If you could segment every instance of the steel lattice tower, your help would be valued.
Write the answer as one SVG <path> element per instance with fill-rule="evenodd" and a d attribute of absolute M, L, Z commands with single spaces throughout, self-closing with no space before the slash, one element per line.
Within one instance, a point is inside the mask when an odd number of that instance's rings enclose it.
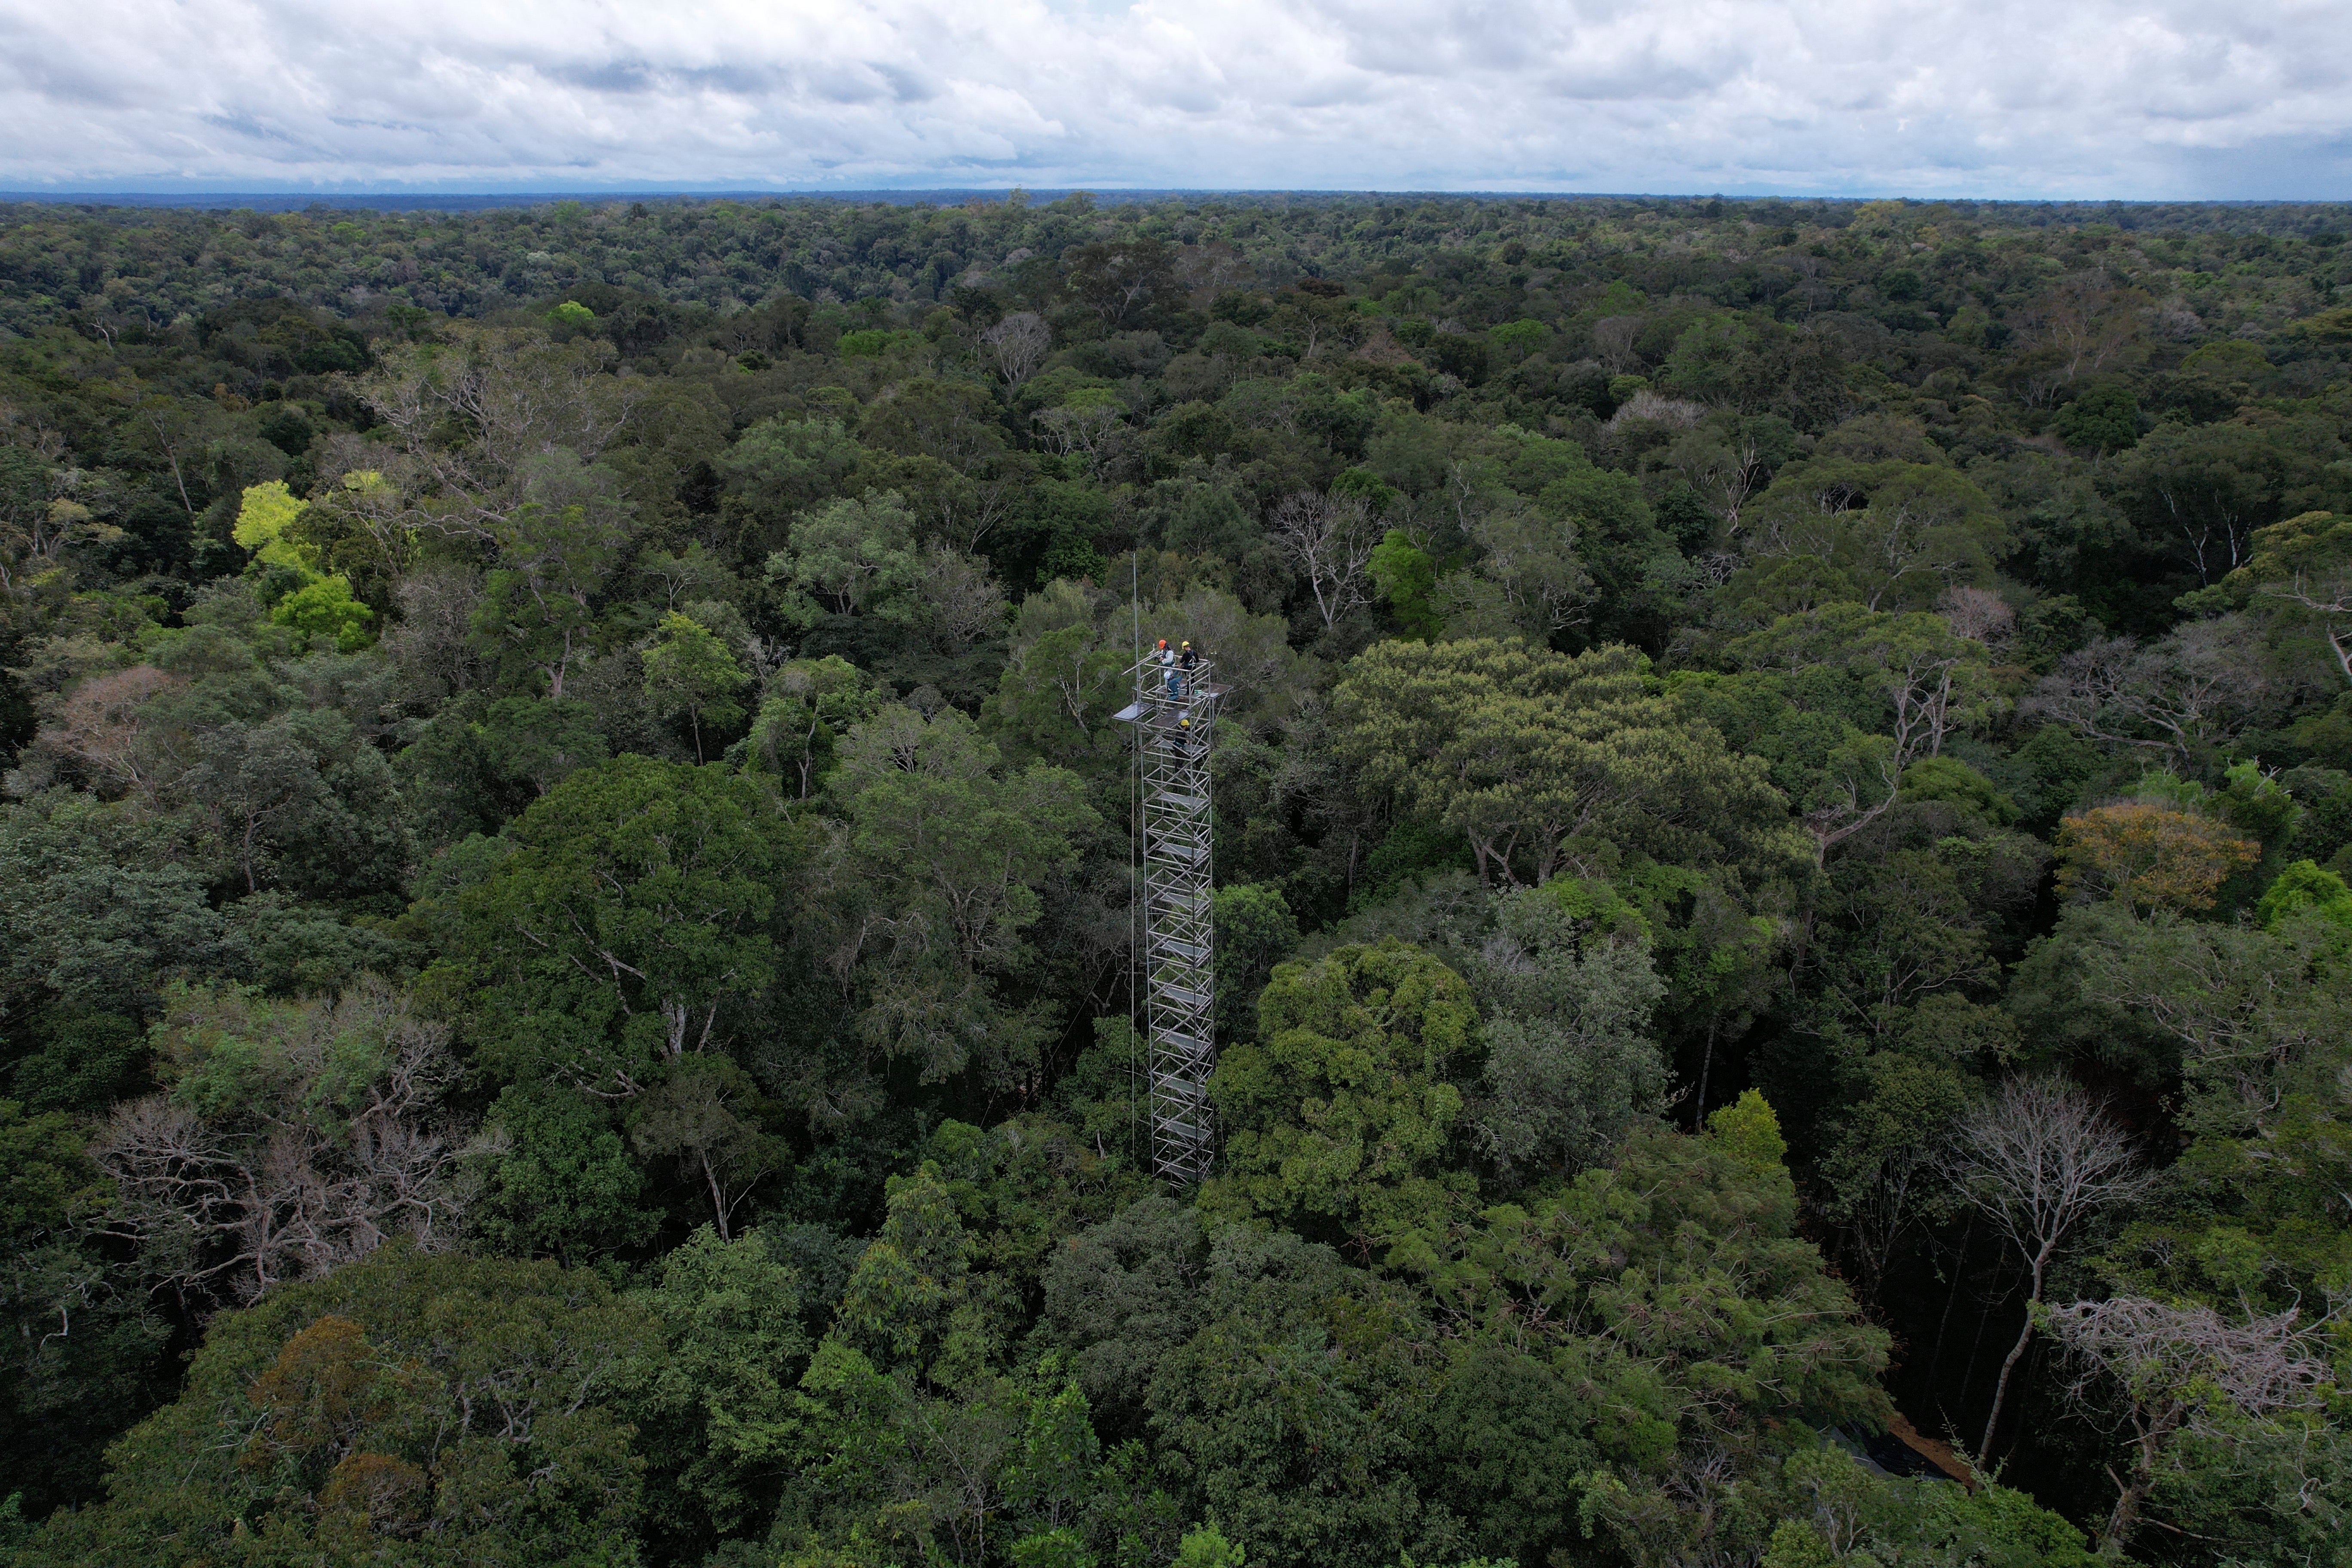
<path fill-rule="evenodd" d="M 1207 1175 L 1213 1153 L 1213 1122 L 1205 1085 L 1214 1065 L 1211 762 L 1219 688 L 1213 684 L 1212 663 L 1202 658 L 1189 669 L 1148 657 L 1134 668 L 1135 702 L 1117 717 L 1136 726 L 1141 844 L 1141 964 L 1146 982 L 1146 1029 L 1152 1158 L 1155 1173 L 1183 1185 Z"/>

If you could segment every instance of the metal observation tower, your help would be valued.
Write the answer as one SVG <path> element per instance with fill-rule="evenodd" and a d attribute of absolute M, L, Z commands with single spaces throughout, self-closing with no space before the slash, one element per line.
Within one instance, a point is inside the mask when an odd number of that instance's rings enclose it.
<path fill-rule="evenodd" d="M 1213 1154 L 1213 1121 L 1205 1085 L 1214 1065 L 1211 763 L 1215 713 L 1221 695 L 1210 661 L 1201 658 L 1188 668 L 1153 653 L 1133 668 L 1135 701 L 1116 717 L 1136 726 L 1141 859 L 1139 965 L 1144 978 L 1151 1155 L 1155 1173 L 1178 1184 L 1195 1184 L 1208 1174 Z"/>

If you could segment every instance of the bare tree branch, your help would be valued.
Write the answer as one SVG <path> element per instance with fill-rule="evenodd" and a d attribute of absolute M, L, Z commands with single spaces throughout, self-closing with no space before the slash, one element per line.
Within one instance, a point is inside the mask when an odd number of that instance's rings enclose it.
<path fill-rule="evenodd" d="M 2127 637 L 2105 639 L 2068 655 L 2021 706 L 2021 711 L 2064 724 L 2088 739 L 2156 752 L 2186 763 L 2237 734 L 2249 720 L 2265 684 L 2257 666 L 2233 644 L 2235 627 L 2221 622 L 2192 623 L 2159 643 L 2143 646 Z"/>
<path fill-rule="evenodd" d="M 371 979 L 337 1002 L 275 1007 L 248 1020 L 265 1038 L 246 1092 L 226 1105 L 199 1107 L 164 1092 L 118 1106 L 91 1146 L 91 1156 L 116 1185 L 99 1228 L 139 1247 L 142 1265 L 157 1284 L 197 1303 L 252 1301 L 283 1280 L 320 1276 L 403 1235 L 429 1251 L 452 1246 L 468 1196 L 457 1142 L 436 1121 L 436 1103 L 457 1075 L 445 1026 L 412 1016 L 404 995 Z M 210 1001 L 183 997 L 182 1016 L 193 1032 L 210 1026 L 193 1015 Z M 362 1052 L 373 1059 L 364 1078 L 349 1077 Z"/>
<path fill-rule="evenodd" d="M 2029 1271 L 2028 1317 L 2001 1367 L 1978 1453 L 1989 1457 L 2010 1382 L 2031 1340 L 2048 1267 L 2061 1244 L 2096 1211 L 2139 1195 L 2151 1179 L 2137 1160 L 2125 1135 L 2075 1087 L 2057 1079 L 2015 1079 L 1959 1121 L 1944 1167 L 1994 1231 L 2016 1250 Z"/>
<path fill-rule="evenodd" d="M 1277 547 L 1307 580 L 1327 630 L 1349 611 L 1370 603 L 1370 584 L 1367 568 L 1379 535 L 1362 499 L 1298 491 L 1278 502 L 1269 519 Z"/>
<path fill-rule="evenodd" d="M 1016 387 L 1034 372 L 1051 349 L 1052 331 L 1044 319 L 1032 311 L 1012 313 L 979 335 L 981 342 L 989 349 L 998 373 L 1008 388 Z"/>
<path fill-rule="evenodd" d="M 2176 1465 L 2176 1440 L 2184 1435 L 2203 1438 L 2221 1452 L 2236 1444 L 2243 1421 L 2326 1409 L 2332 1369 L 2307 1329 L 2298 1328 L 2296 1310 L 2234 1323 L 2203 1304 L 2176 1306 L 2137 1296 L 2097 1302 L 2077 1301 L 2046 1313 L 2052 1335 L 2061 1343 L 2071 1375 L 2067 1393 L 2079 1403 L 2089 1405 L 2102 1385 L 2113 1385 L 2132 1435 L 2133 1460 L 2128 1479 L 2118 1479 L 2118 1497 L 2100 1535 L 2101 1552 L 2119 1557 L 2142 1519 L 2147 1500 L 2164 1470 Z"/>

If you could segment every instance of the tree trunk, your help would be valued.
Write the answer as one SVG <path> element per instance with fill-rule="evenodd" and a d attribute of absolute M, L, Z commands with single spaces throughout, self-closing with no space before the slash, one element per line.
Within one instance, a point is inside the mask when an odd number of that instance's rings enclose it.
<path fill-rule="evenodd" d="M 2136 1446 L 2137 1453 L 2130 1482 L 2119 1482 L 2119 1496 L 2097 1542 L 2100 1555 L 2119 1561 L 2131 1535 L 2135 1533 L 2147 1499 L 2154 1486 L 2156 1455 L 2163 1438 L 2177 1423 L 2158 1421 L 2140 1429 Z"/>
<path fill-rule="evenodd" d="M 2005 1398 L 2006 1390 L 2017 1363 L 2021 1360 L 2029 1343 L 2033 1327 L 2031 1313 L 2032 1302 L 2030 1299 L 2025 1321 L 2017 1339 L 2002 1363 L 1994 1391 L 1992 1403 L 1976 1458 L 1979 1464 L 1988 1463 L 1997 1424 Z"/>
<path fill-rule="evenodd" d="M 708 1187 L 713 1202 L 716 1227 L 721 1241 L 731 1241 L 730 1215 L 718 1174 L 710 1160 L 708 1151 L 704 1151 L 700 1158 Z"/>
<path fill-rule="evenodd" d="M 1698 1082 L 1694 1130 L 1704 1131 L 1706 1109 L 1713 1051 L 1719 1020 L 1711 1018 L 1708 1025 L 1703 1052 L 1701 1075 Z"/>
<path fill-rule="evenodd" d="M 2007 1254 L 1997 1255 L 1994 1266 L 1990 1289 L 1979 1316 L 1979 1327 L 1972 1335 L 1969 1354 L 1958 1384 L 1958 1402 L 1964 1409 L 1968 1389 L 1972 1386 L 1974 1372 L 1981 1349 L 1982 1338 L 1989 1322 L 1990 1313 L 2001 1292 L 2001 1279 L 2006 1267 Z"/>
<path fill-rule="evenodd" d="M 1977 1459 L 1981 1464 L 1990 1464 L 1993 1439 L 2010 1381 L 2032 1338 L 2034 1325 L 2032 1310 L 2039 1303 L 2043 1283 L 2043 1273 L 2052 1248 L 2046 1247 L 2033 1262 L 2025 1320 L 2019 1336 L 2002 1363 Z"/>
<path fill-rule="evenodd" d="M 1950 1318 L 1965 1276 L 1965 1261 L 1972 1237 L 1974 1215 L 1972 1210 L 1969 1215 L 1962 1239 L 1955 1258 L 1951 1288 L 1948 1293 L 1947 1304 L 1941 1315 L 1926 1379 L 1927 1389 L 1932 1396 Z"/>

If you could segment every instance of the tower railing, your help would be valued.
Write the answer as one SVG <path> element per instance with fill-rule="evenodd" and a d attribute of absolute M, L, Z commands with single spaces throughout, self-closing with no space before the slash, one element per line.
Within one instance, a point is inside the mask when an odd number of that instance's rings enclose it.
<path fill-rule="evenodd" d="M 1136 727 L 1141 847 L 1140 926 L 1152 1162 L 1156 1173 L 1181 1185 L 1196 1183 L 1208 1173 L 1213 1151 L 1213 1123 L 1205 1086 L 1215 1063 L 1211 783 L 1211 763 L 1219 697 L 1211 660 L 1163 664 L 1155 653 L 1132 668 L 1135 702 L 1116 717 Z"/>

